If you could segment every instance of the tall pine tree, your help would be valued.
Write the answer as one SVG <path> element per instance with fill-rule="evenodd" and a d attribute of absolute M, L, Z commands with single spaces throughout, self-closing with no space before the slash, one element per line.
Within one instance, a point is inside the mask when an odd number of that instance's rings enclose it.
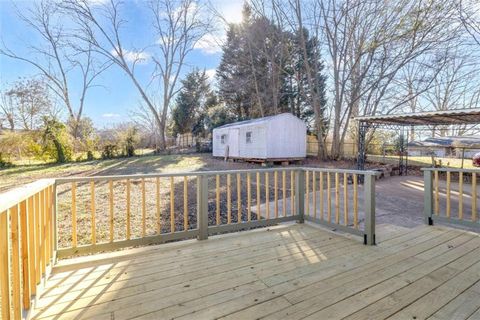
<path fill-rule="evenodd" d="M 324 114 L 326 105 L 325 92 L 325 77 L 323 73 L 323 63 L 319 51 L 318 40 L 308 34 L 307 30 L 302 31 L 307 44 L 306 57 L 313 68 L 311 78 L 315 79 L 315 86 L 309 85 L 307 71 L 305 67 L 305 55 L 300 46 L 300 36 L 295 32 L 283 30 L 263 16 L 254 16 L 246 4 L 243 14 L 243 23 L 230 25 L 227 34 L 227 42 L 223 49 L 222 59 L 217 71 L 219 100 L 223 102 L 230 111 L 236 115 L 238 120 L 248 119 L 277 114 L 283 112 L 289 112 L 305 120 L 313 132 L 316 125 L 312 101 L 313 95 L 320 101 L 320 114 Z M 327 122 L 323 116 L 321 125 L 325 126 Z"/>
<path fill-rule="evenodd" d="M 172 130 L 174 135 L 186 133 L 192 133 L 196 135 L 203 134 L 204 130 L 206 129 L 205 118 L 209 107 L 216 103 L 216 99 L 211 89 L 208 78 L 205 71 L 195 69 L 188 74 L 182 82 L 182 88 L 176 99 L 176 103 L 172 111 Z"/>

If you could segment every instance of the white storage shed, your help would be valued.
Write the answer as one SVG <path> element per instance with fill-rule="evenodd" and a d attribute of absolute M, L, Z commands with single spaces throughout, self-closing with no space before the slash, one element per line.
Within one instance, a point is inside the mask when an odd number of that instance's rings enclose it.
<path fill-rule="evenodd" d="M 306 133 L 307 131 L 305 122 L 290 113 L 284 113 L 278 115 L 238 122 L 225 125 L 214 129 L 213 132 L 213 157 L 225 157 L 236 159 L 254 159 L 274 161 L 306 158 Z"/>

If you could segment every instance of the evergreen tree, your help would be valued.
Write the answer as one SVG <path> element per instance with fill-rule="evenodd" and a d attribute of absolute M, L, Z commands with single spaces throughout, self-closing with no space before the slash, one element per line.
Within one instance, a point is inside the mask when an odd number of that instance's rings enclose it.
<path fill-rule="evenodd" d="M 286 112 L 290 112 L 306 121 L 313 132 L 316 125 L 327 126 L 327 120 L 323 117 L 321 123 L 316 124 L 312 102 L 314 97 L 320 101 L 320 107 L 319 114 L 324 114 L 326 109 L 324 65 L 320 53 L 318 39 L 309 35 L 307 30 L 303 30 L 303 35 L 307 42 L 306 54 L 312 73 L 311 78 L 315 79 L 315 85 L 310 87 L 305 66 L 305 55 L 300 45 L 300 35 L 295 32 L 283 30 L 264 17 L 253 16 L 247 4 L 243 13 L 243 23 L 230 25 L 227 34 L 227 40 L 223 50 L 223 54 L 217 73 L 220 101 L 224 103 L 229 111 L 239 120 L 254 118 Z"/>
<path fill-rule="evenodd" d="M 175 106 L 172 112 L 172 130 L 174 135 L 186 133 L 192 133 L 197 135 L 202 134 L 206 128 L 204 123 L 207 110 L 212 104 L 216 103 L 216 100 L 212 91 L 205 71 L 195 69 L 191 72 L 190 72 L 182 82 L 182 88 L 177 97 Z"/>

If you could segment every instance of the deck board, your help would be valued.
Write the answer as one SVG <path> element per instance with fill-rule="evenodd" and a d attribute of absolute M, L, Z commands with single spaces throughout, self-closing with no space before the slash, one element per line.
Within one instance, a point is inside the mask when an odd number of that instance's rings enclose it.
<path fill-rule="evenodd" d="M 480 294 L 480 237 L 474 233 L 443 227 L 422 226 L 412 229 L 396 229 L 391 226 L 379 226 L 377 233 L 379 244 L 373 247 L 364 246 L 358 237 L 346 236 L 306 224 L 288 224 L 270 228 L 213 237 L 205 241 L 186 241 L 61 261 L 54 269 L 44 292 L 38 301 L 34 319 L 218 319 L 280 319 L 370 319 L 373 313 L 376 319 L 412 319 L 464 319 L 475 316 L 480 307 L 477 298 Z"/>

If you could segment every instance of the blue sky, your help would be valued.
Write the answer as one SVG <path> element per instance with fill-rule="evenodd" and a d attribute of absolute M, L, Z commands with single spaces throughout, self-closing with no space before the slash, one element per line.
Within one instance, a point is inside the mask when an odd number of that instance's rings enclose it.
<path fill-rule="evenodd" d="M 140 101 L 139 95 L 130 80 L 118 67 L 113 66 L 99 77 L 97 83 L 103 86 L 90 89 L 85 104 L 84 115 L 92 118 L 95 124 L 100 127 L 107 126 L 112 123 L 129 121 L 130 111 L 134 110 Z M 16 13 L 18 9 L 23 12 L 32 5 L 33 1 L 10 1 L 0 0 L 0 30 L 1 38 L 7 47 L 18 54 L 29 55 L 28 44 L 38 40 L 24 22 L 18 18 Z M 144 5 L 140 1 L 126 0 L 121 14 L 128 23 L 121 32 L 125 48 L 138 48 L 142 47 L 151 41 L 152 34 L 149 30 L 150 24 L 147 11 L 143 9 Z M 213 76 L 215 69 L 218 65 L 221 57 L 221 52 L 218 45 L 212 45 L 212 41 L 208 41 L 213 35 L 209 35 L 206 40 L 199 43 L 198 47 L 191 54 L 188 59 L 188 65 L 184 67 L 183 75 L 195 67 L 207 70 L 208 75 Z M 29 64 L 13 60 L 0 54 L 0 85 L 2 91 L 21 77 L 31 77 L 39 73 Z M 230 22 L 240 22 L 243 0 L 215 0 L 212 5 Z M 144 64 L 138 66 L 137 70 L 141 80 L 145 81 L 149 78 L 152 67 L 152 63 L 147 60 Z M 78 94 L 79 87 L 73 82 L 73 92 Z M 220 31 L 224 26 L 219 26 Z"/>

